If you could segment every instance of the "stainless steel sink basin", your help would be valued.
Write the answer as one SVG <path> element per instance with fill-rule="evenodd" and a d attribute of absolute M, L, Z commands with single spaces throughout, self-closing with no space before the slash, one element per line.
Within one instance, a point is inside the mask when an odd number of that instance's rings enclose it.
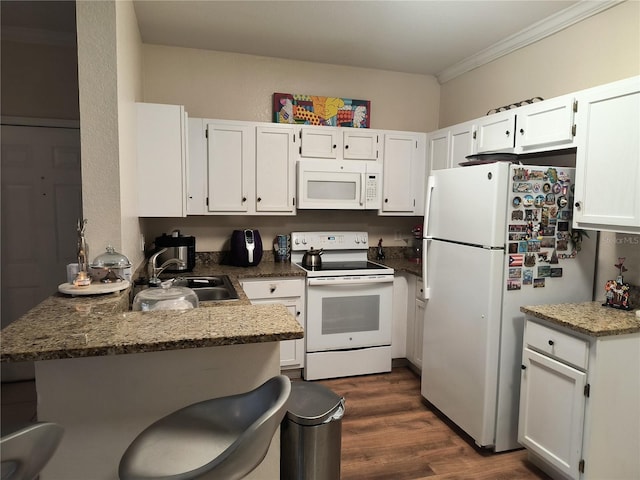
<path fill-rule="evenodd" d="M 198 297 L 199 301 L 216 301 L 237 300 L 239 297 L 228 276 L 226 275 L 220 275 L 218 276 L 181 276 L 176 278 L 173 285 L 187 287 L 193 289 Z"/>

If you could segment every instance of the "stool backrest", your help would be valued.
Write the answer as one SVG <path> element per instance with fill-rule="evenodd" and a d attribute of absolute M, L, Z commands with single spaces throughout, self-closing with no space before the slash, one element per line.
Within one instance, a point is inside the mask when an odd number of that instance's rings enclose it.
<path fill-rule="evenodd" d="M 1 480 L 33 480 L 52 457 L 62 438 L 64 429 L 60 425 L 50 422 L 40 422 L 28 426 L 0 438 L 1 476 Z"/>

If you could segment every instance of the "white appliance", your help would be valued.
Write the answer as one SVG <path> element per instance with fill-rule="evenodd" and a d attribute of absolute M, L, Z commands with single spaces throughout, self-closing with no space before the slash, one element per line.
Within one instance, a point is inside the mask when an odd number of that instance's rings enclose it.
<path fill-rule="evenodd" d="M 306 271 L 305 361 L 304 378 L 308 380 L 322 379 L 391 371 L 391 330 L 394 269 L 366 260 L 369 246 L 367 232 L 292 232 L 291 237 L 292 262 Z M 307 268 L 303 266 L 304 253 L 311 249 L 323 251 L 320 267 Z"/>
<path fill-rule="evenodd" d="M 437 171 L 428 179 L 423 240 L 423 277 L 426 302 L 424 331 L 421 394 L 432 404 L 475 440 L 479 446 L 502 451 L 521 447 L 517 442 L 518 406 L 524 315 L 519 311 L 521 305 L 592 301 L 595 255 L 595 231 L 583 242 L 581 252 L 574 254 L 570 237 L 574 170 L 569 168 L 512 165 L 503 161 L 489 164 Z"/>
<path fill-rule="evenodd" d="M 340 209 L 363 210 L 376 210 L 380 208 L 381 168 L 379 164 L 374 161 L 365 161 L 307 160 L 303 159 L 297 162 L 297 209 Z"/>

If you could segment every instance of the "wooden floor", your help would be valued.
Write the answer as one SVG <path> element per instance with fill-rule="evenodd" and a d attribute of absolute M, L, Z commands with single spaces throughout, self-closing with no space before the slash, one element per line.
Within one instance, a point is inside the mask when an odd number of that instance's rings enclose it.
<path fill-rule="evenodd" d="M 435 479 L 460 480 L 465 479 L 484 480 L 549 479 L 546 475 L 527 461 L 525 450 L 495 454 L 478 449 L 469 438 L 465 436 L 423 404 L 420 394 L 420 378 L 406 367 L 400 367 L 387 374 L 380 374 L 318 381 L 346 399 L 345 413 L 342 422 L 341 480 L 386 480 Z"/>

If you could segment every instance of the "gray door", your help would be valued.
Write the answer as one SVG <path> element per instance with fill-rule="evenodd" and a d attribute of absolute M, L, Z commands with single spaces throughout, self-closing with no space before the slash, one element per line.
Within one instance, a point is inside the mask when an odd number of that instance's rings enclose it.
<path fill-rule="evenodd" d="M 6 125 L 1 126 L 1 179 L 1 212 L 2 216 L 1 251 L 1 323 L 3 328 L 56 291 L 59 284 L 66 281 L 66 264 L 75 262 L 76 224 L 82 213 L 80 145 L 79 128 L 62 128 Z M 7 379 L 3 369 L 3 381 Z"/>

